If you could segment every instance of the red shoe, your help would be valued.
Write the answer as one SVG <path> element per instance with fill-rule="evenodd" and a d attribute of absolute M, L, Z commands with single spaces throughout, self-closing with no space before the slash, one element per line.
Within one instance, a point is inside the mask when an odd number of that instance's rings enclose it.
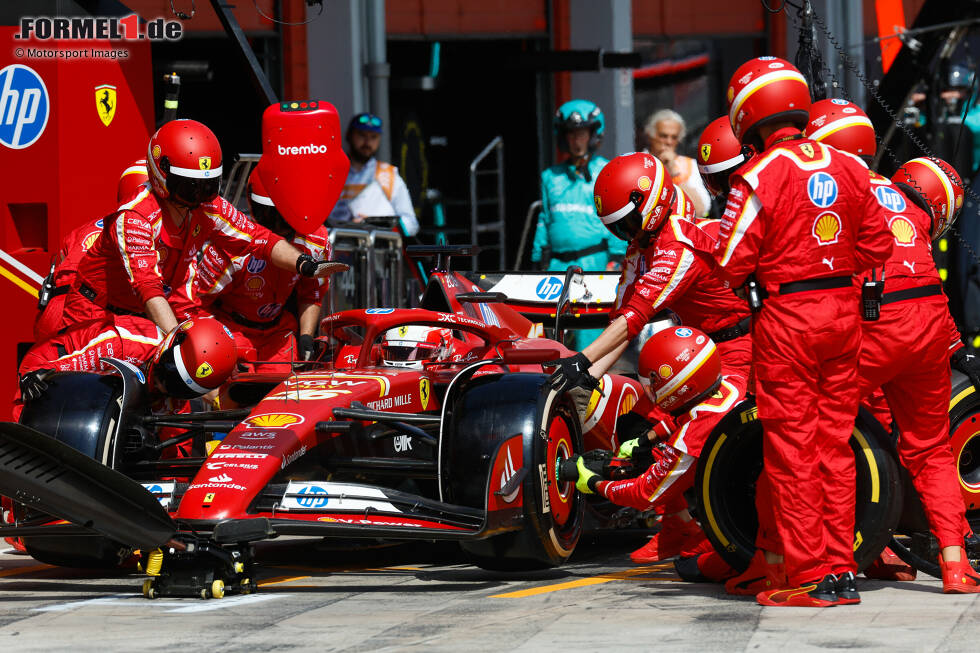
<path fill-rule="evenodd" d="M 829 573 L 821 580 L 803 584 L 799 586 L 768 590 L 758 593 L 756 597 L 757 601 L 760 605 L 772 607 L 832 607 L 838 604 L 838 597 L 836 591 L 837 578 Z"/>
<path fill-rule="evenodd" d="M 682 557 L 675 561 L 675 569 L 680 577 L 687 582 L 706 582 L 721 583 L 738 574 L 718 553 L 713 550 L 694 557 Z"/>
<path fill-rule="evenodd" d="M 761 549 L 757 549 L 747 569 L 740 574 L 728 580 L 725 585 L 726 592 L 735 595 L 741 595 L 754 596 L 764 591 L 768 591 L 783 587 L 787 585 L 784 567 L 782 563 L 770 564 L 765 559 L 764 553 Z"/>
<path fill-rule="evenodd" d="M 915 568 L 901 560 L 890 548 L 886 547 L 875 561 L 863 572 L 866 578 L 883 580 L 900 581 L 906 581 L 915 580 L 917 573 Z"/>
<path fill-rule="evenodd" d="M 685 549 L 685 545 L 692 537 L 703 536 L 700 528 L 694 520 L 683 522 L 679 517 L 665 516 L 661 522 L 661 530 L 655 535 L 642 547 L 631 553 L 630 557 L 633 562 L 640 564 L 648 564 L 668 559 L 678 555 Z"/>
<path fill-rule="evenodd" d="M 980 593 L 980 575 L 965 558 L 955 562 L 945 562 L 940 555 L 939 562 L 942 571 L 943 593 Z"/>
<path fill-rule="evenodd" d="M 680 557 L 696 557 L 706 553 L 713 552 L 714 548 L 702 529 L 698 528 L 697 532 L 685 540 L 679 553 Z"/>

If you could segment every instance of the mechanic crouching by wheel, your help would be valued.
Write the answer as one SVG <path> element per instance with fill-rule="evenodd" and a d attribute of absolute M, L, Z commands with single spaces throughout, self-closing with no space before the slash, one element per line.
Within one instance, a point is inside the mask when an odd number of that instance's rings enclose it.
<path fill-rule="evenodd" d="M 763 424 L 765 472 L 770 486 L 778 536 L 784 552 L 786 581 L 756 595 L 761 605 L 824 607 L 861 601 L 852 577 L 856 568 L 853 553 L 855 490 L 854 456 L 848 443 L 858 409 L 857 372 L 861 330 L 859 295 L 851 276 L 882 264 L 891 252 L 892 240 L 881 209 L 868 189 L 868 170 L 859 159 L 803 137 L 811 98 L 806 80 L 792 64 L 774 57 L 760 57 L 743 64 L 733 75 L 728 91 L 729 115 L 736 138 L 760 151 L 733 178 L 715 255 L 722 280 L 737 289 L 753 274 L 766 297 L 753 321 L 753 366 L 759 418 Z"/>
<path fill-rule="evenodd" d="M 730 370 L 725 374 L 721 354 L 713 341 L 700 330 L 682 326 L 666 328 L 654 334 L 644 345 L 639 358 L 638 374 L 649 404 L 642 400 L 629 415 L 632 423 L 642 424 L 639 437 L 621 444 L 619 456 L 635 458 L 640 450 L 649 450 L 654 462 L 641 476 L 625 480 L 605 481 L 587 468 L 582 457 L 578 456 L 566 462 L 562 474 L 568 480 L 574 480 L 579 491 L 598 494 L 615 504 L 648 511 L 660 505 L 687 506 L 682 494 L 693 486 L 697 459 L 705 442 L 717 424 L 745 396 L 747 377 L 743 373 Z M 662 554 L 693 556 L 709 553 L 711 546 L 693 520 L 679 527 L 687 536 L 669 552 L 661 549 Z M 662 421 L 652 408 L 656 405 L 672 417 Z M 735 573 L 718 560 L 715 564 L 728 572 L 717 580 Z M 664 528 L 676 528 L 665 517 Z M 661 542 L 676 534 L 667 532 Z"/>
<path fill-rule="evenodd" d="M 709 221 L 702 227 L 670 212 L 674 202 L 674 186 L 662 163 L 649 153 L 634 153 L 617 157 L 604 168 L 596 182 L 595 203 L 600 217 L 612 233 L 630 244 L 619 286 L 616 305 L 610 316 L 610 325 L 580 354 L 561 360 L 551 380 L 560 389 L 587 385 L 603 374 L 658 311 L 668 307 L 679 315 L 683 324 L 706 332 L 717 342 L 724 374 L 733 373 L 748 379 L 751 347 L 748 305 L 728 290 L 712 275 L 714 239 L 709 231 L 717 228 L 717 222 Z M 662 502 L 665 514 L 660 532 L 644 547 L 630 555 L 634 561 L 644 563 L 669 558 L 679 553 L 686 539 L 704 537 L 687 513 L 686 502 Z M 625 422 L 616 430 L 620 441 L 636 437 L 643 424 L 626 427 Z"/>
<path fill-rule="evenodd" d="M 115 315 L 146 315 L 165 332 L 171 331 L 179 321 L 167 298 L 173 289 L 187 283 L 199 252 L 207 241 L 233 257 L 253 253 L 277 267 L 311 277 L 336 271 L 324 268 L 277 236 L 271 239 L 258 237 L 254 223 L 217 195 L 222 167 L 222 153 L 216 137 L 205 125 L 193 120 L 176 120 L 165 124 L 149 140 L 147 160 L 151 183 L 106 219 L 102 233 L 79 263 L 77 275 L 66 300 L 62 328 Z"/>
<path fill-rule="evenodd" d="M 289 373 L 292 369 L 286 363 L 310 360 L 315 357 L 315 336 L 318 325 L 321 301 L 326 290 L 326 277 L 303 277 L 294 270 L 285 270 L 268 265 L 268 261 L 254 252 L 232 258 L 210 244 L 204 252 L 195 281 L 197 299 L 216 318 L 231 329 L 240 350 L 255 350 L 257 360 L 256 371 Z M 261 160 L 249 177 L 248 190 L 252 219 L 263 229 L 267 229 L 291 244 L 317 263 L 331 259 L 331 249 L 326 228 L 321 226 L 308 235 L 299 235 L 280 214 L 262 182 L 259 171 L 262 164 Z M 299 319 L 284 307 L 295 288 Z"/>

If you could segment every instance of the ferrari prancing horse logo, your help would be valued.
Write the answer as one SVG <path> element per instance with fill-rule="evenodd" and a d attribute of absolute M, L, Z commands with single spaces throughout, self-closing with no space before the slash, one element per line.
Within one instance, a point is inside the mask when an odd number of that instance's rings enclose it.
<path fill-rule="evenodd" d="M 710 156 L 711 149 L 711 145 L 706 143 L 707 144 L 703 144 L 700 151 L 703 162 L 707 162 Z"/>
<path fill-rule="evenodd" d="M 103 124 L 108 127 L 113 120 L 116 111 L 117 99 L 116 86 L 105 84 L 95 87 L 95 98 L 98 115 Z"/>
<path fill-rule="evenodd" d="M 429 402 L 431 389 L 429 378 L 420 378 L 419 392 L 420 400 L 422 406 L 422 410 L 426 410 Z"/>

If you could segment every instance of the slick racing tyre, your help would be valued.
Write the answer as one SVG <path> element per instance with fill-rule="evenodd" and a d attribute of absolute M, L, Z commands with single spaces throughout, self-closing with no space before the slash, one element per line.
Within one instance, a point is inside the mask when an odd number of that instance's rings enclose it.
<path fill-rule="evenodd" d="M 20 423 L 48 435 L 110 467 L 113 456 L 112 444 L 119 418 L 123 382 L 117 376 L 75 372 L 54 374 L 47 379 L 48 389 L 36 400 L 26 404 L 20 418 Z M 90 568 L 111 568 L 119 566 L 128 559 L 131 551 L 122 545 L 102 537 L 70 538 L 46 537 L 26 537 L 24 542 L 27 553 L 41 562 L 58 566 Z"/>
<path fill-rule="evenodd" d="M 441 468 L 447 501 L 480 508 L 490 506 L 490 519 L 498 511 L 502 514 L 513 513 L 512 523 L 522 524 L 522 528 L 479 540 L 465 540 L 460 544 L 478 566 L 491 570 L 516 571 L 547 568 L 560 565 L 571 555 L 583 530 L 584 501 L 571 483 L 559 481 L 558 474 L 562 462 L 583 450 L 583 441 L 575 406 L 568 395 L 557 396 L 546 388 L 547 375 L 518 373 L 473 379 L 447 410 L 443 449 Z M 506 474 L 496 474 L 497 467 L 488 470 L 488 462 L 497 460 L 504 446 L 516 438 L 520 441 L 520 454 L 510 456 L 510 461 L 519 460 Z M 520 486 L 498 500 L 506 484 L 502 481 L 521 474 Z"/>
<path fill-rule="evenodd" d="M 762 445 L 763 431 L 753 399 L 746 399 L 721 421 L 707 441 L 700 456 L 696 475 L 695 492 L 699 512 L 705 532 L 715 548 L 733 568 L 744 571 L 754 553 L 758 520 L 755 507 L 755 486 L 763 465 Z M 900 516 L 902 500 L 900 475 L 893 450 L 883 429 L 870 415 L 863 411 L 859 415 L 850 442 L 855 454 L 857 477 L 856 492 L 855 557 L 860 571 L 870 564 L 888 543 Z"/>
<path fill-rule="evenodd" d="M 980 395 L 968 377 L 953 369 L 951 398 L 949 407 L 950 427 L 950 443 L 954 460 L 958 470 L 959 484 L 966 508 L 966 516 L 975 533 L 980 527 Z M 896 537 L 890 545 L 894 552 L 906 563 L 927 574 L 941 579 L 941 571 L 936 559 L 938 555 L 938 545 L 929 531 L 929 525 L 916 492 L 906 472 L 906 502 L 899 528 L 900 535 Z"/>

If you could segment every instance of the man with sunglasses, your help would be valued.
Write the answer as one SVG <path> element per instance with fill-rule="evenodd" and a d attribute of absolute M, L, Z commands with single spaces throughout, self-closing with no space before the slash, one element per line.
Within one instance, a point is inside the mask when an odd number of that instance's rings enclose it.
<path fill-rule="evenodd" d="M 94 320 L 107 320 L 119 315 L 145 315 L 166 333 L 178 325 L 178 320 L 168 300 L 172 290 L 188 284 L 195 273 L 198 254 L 208 241 L 232 257 L 254 252 L 277 267 L 311 277 L 336 271 L 335 266 L 324 266 L 279 237 L 264 230 L 260 232 L 251 220 L 218 195 L 222 169 L 222 157 L 217 138 L 205 125 L 193 120 L 176 120 L 164 124 L 150 139 L 147 156 L 150 184 L 104 219 L 104 230 L 79 263 L 77 275 L 66 298 L 61 330 Z"/>
<path fill-rule="evenodd" d="M 376 159 L 383 131 L 381 118 L 369 113 L 359 113 L 352 118 L 347 129 L 346 136 L 351 164 L 347 179 L 340 197 L 329 217 L 331 223 L 361 222 L 366 218 L 374 216 L 398 215 L 401 232 L 408 237 L 418 234 L 419 225 L 407 187 L 394 165 Z M 390 207 L 386 207 L 379 213 L 374 212 L 379 204 L 383 205 L 386 200 Z"/>

